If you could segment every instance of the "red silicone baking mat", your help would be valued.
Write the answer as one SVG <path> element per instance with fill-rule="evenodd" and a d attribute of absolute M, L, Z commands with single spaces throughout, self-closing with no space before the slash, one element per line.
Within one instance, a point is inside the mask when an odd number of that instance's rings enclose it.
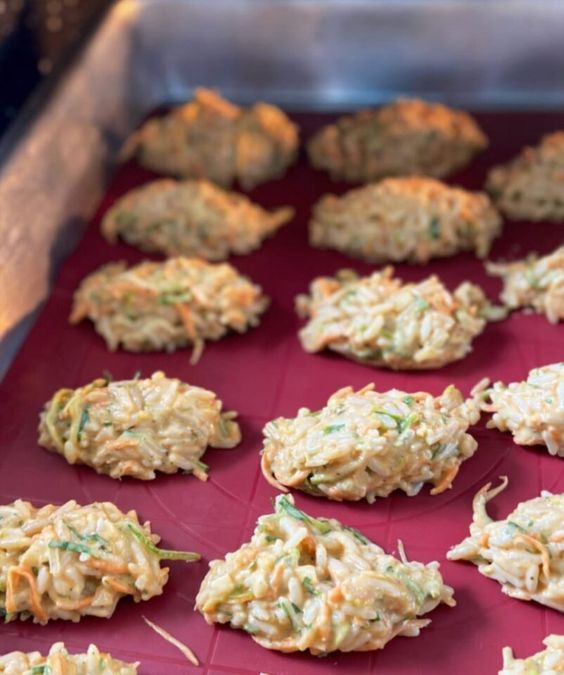
<path fill-rule="evenodd" d="M 296 335 L 300 323 L 293 311 L 294 295 L 306 290 L 312 278 L 348 266 L 366 274 L 372 267 L 334 252 L 313 250 L 307 245 L 307 223 L 312 204 L 322 193 L 348 190 L 309 168 L 303 154 L 284 179 L 254 189 L 251 197 L 266 206 L 293 204 L 296 219 L 250 256 L 231 258 L 233 265 L 261 284 L 273 302 L 258 328 L 207 346 L 200 363 L 191 367 L 187 350 L 171 354 L 108 353 L 88 321 L 75 328 L 67 323 L 73 291 L 83 276 L 109 260 L 139 261 L 146 256 L 123 244 L 112 247 L 98 233 L 100 215 L 122 192 L 153 177 L 133 164 L 118 169 L 97 214 L 75 253 L 63 265 L 49 300 L 0 389 L 0 497 L 4 503 L 20 497 L 41 504 L 75 499 L 82 503 L 111 499 L 123 510 L 136 508 L 142 519 L 149 519 L 166 546 L 201 551 L 204 560 L 196 564 L 171 563 L 171 576 L 162 596 L 145 603 L 121 602 L 111 621 L 89 618 L 75 624 L 58 621 L 45 627 L 16 621 L 0 627 L 0 653 L 18 648 L 47 650 L 50 643 L 63 639 L 71 650 L 84 649 L 91 641 L 120 658 L 141 661 L 140 673 L 253 673 L 286 674 L 353 673 L 494 673 L 500 668 L 502 647 L 510 643 L 521 656 L 540 650 L 543 637 L 552 632 L 564 633 L 564 619 L 556 611 L 504 597 L 497 583 L 480 576 L 473 564 L 446 562 L 445 551 L 466 535 L 471 517 L 471 497 L 484 483 L 506 473 L 511 480 L 508 489 L 496 499 L 491 512 L 502 517 L 520 501 L 537 496 L 541 488 L 560 492 L 564 485 L 564 462 L 541 449 L 515 447 L 510 436 L 480 425 L 473 430 L 480 448 L 462 467 L 452 490 L 432 498 L 426 486 L 416 498 L 397 493 L 372 505 L 361 503 L 338 504 L 296 493 L 296 504 L 313 514 L 334 517 L 357 528 L 392 553 L 401 537 L 410 558 L 426 562 L 438 559 L 446 582 L 455 588 L 457 608 L 442 607 L 431 613 L 432 623 L 418 638 L 396 638 L 383 651 L 316 658 L 307 654 L 285 655 L 263 650 L 244 632 L 208 626 L 192 607 L 209 560 L 223 556 L 250 538 L 257 516 L 270 511 L 274 490 L 259 473 L 261 430 L 266 421 L 278 415 L 294 415 L 299 406 L 321 407 L 333 391 L 345 385 L 360 387 L 374 380 L 378 389 L 427 390 L 435 394 L 453 382 L 466 393 L 483 376 L 507 381 L 523 379 L 531 368 L 563 359 L 564 327 L 550 325 L 543 316 L 517 313 L 503 322 L 490 324 L 474 344 L 474 351 L 463 360 L 433 372 L 393 372 L 374 369 L 328 354 L 308 355 L 301 348 Z M 36 430 L 38 412 L 57 387 L 77 387 L 109 370 L 116 379 L 131 377 L 138 369 L 145 376 L 157 370 L 218 392 L 227 409 L 239 410 L 244 442 L 234 450 L 209 450 L 204 460 L 212 467 L 207 484 L 185 475 L 160 477 L 152 482 L 115 481 L 84 467 L 70 467 L 61 457 L 38 448 Z M 507 159 L 545 132 L 564 126 L 564 114 L 479 114 L 478 118 L 492 140 L 490 149 L 450 182 L 479 189 L 490 165 Z M 563 241 L 563 225 L 508 223 L 491 256 L 521 257 L 533 249 L 545 254 Z M 397 265 L 398 276 L 414 281 L 436 272 L 452 287 L 467 278 L 481 284 L 493 298 L 499 292 L 499 281 L 486 277 L 481 262 L 470 255 L 460 255 L 424 266 Z M 142 613 L 193 647 L 201 662 L 200 669 L 189 665 L 176 649 L 151 632 L 141 620 Z M 333 116 L 302 114 L 295 116 L 305 138 Z"/>

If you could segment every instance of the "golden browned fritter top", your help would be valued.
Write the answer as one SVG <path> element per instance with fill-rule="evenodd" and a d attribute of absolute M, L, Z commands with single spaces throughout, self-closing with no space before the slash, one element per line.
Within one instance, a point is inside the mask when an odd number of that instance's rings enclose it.
<path fill-rule="evenodd" d="M 366 109 L 352 116 L 346 116 L 323 128 L 308 143 L 308 152 L 313 166 L 328 171 L 332 177 L 350 182 L 368 182 L 388 176 L 414 174 L 444 177 L 465 166 L 475 154 L 487 147 L 487 139 L 473 118 L 467 112 L 451 109 L 443 105 L 415 99 L 399 99 L 378 109 Z"/>
<path fill-rule="evenodd" d="M 244 254 L 259 248 L 264 238 L 272 235 L 284 224 L 293 217 L 294 210 L 288 206 L 268 211 L 241 194 L 226 191 L 206 180 L 193 180 L 181 181 L 165 178 L 154 181 L 130 191 L 117 201 L 105 215 L 101 228 L 105 237 L 112 243 L 119 237 L 145 251 L 158 251 L 170 256 L 184 255 L 200 257 L 212 261 L 225 260 L 231 253 Z"/>
<path fill-rule="evenodd" d="M 245 190 L 282 175 L 296 157 L 298 145 L 298 129 L 278 107 L 264 103 L 257 103 L 248 108 L 241 108 L 225 100 L 216 91 L 196 88 L 194 100 L 182 106 L 175 108 L 167 115 L 150 119 L 128 140 L 123 152 L 124 159 L 134 155 L 142 165 L 161 173 L 187 178 L 206 178 L 222 186 L 229 186 L 237 180 Z"/>
<path fill-rule="evenodd" d="M 513 220 L 529 220 L 538 221 L 543 220 L 560 222 L 564 221 L 564 131 L 559 131 L 543 137 L 536 147 L 526 147 L 510 162 L 493 168 L 489 173 L 486 185 L 487 190 L 491 193 L 497 205 L 507 217 Z"/>
<path fill-rule="evenodd" d="M 417 176 L 390 178 L 352 190 L 341 196 L 325 195 L 315 204 L 310 227 L 310 244 L 322 248 L 332 248 L 371 262 L 407 261 L 415 263 L 426 263 L 431 258 L 449 256 L 462 251 L 474 250 L 479 257 L 486 257 L 493 241 L 501 232 L 501 220 L 486 194 L 452 187 L 432 178 Z"/>

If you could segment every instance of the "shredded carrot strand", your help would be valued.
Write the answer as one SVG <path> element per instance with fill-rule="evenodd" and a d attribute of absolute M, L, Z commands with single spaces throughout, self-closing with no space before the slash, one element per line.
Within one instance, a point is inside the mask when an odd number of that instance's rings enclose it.
<path fill-rule="evenodd" d="M 459 465 L 455 465 L 443 476 L 438 484 L 430 491 L 431 495 L 439 494 L 448 489 L 452 486 L 452 483 L 458 472 L 460 467 Z"/>
<path fill-rule="evenodd" d="M 279 561 L 276 566 L 271 577 L 271 581 L 270 585 L 272 592 L 276 595 L 280 588 L 284 574 L 284 566 L 283 561 Z"/>
<path fill-rule="evenodd" d="M 325 298 L 331 295 L 335 290 L 335 285 L 334 281 L 323 278 L 317 280 L 317 288 Z"/>
<path fill-rule="evenodd" d="M 90 558 L 82 562 L 83 564 L 94 569 L 114 574 L 126 574 L 129 570 L 129 565 L 122 563 L 117 563 L 113 561 Z"/>
<path fill-rule="evenodd" d="M 153 630 L 164 639 L 174 646 L 178 648 L 185 657 L 195 666 L 199 666 L 199 662 L 195 654 L 189 647 L 172 636 L 172 635 L 162 628 L 149 620 L 144 615 L 143 618 L 144 622 Z"/>
<path fill-rule="evenodd" d="M 44 672 L 51 672 L 55 675 L 68 675 L 67 663 L 66 658 L 61 653 L 52 654 L 49 658 L 51 670 L 49 671 L 45 670 Z"/>
<path fill-rule="evenodd" d="M 94 596 L 89 596 L 73 602 L 66 602 L 61 600 L 57 600 L 56 603 L 57 607 L 65 611 L 74 611 L 83 609 L 91 605 L 94 599 Z"/>
<path fill-rule="evenodd" d="M 332 602 L 336 603 L 344 599 L 344 597 L 342 591 L 340 587 L 335 587 L 330 591 L 328 595 L 328 599 Z"/>
<path fill-rule="evenodd" d="M 529 535 L 522 533 L 518 533 L 515 537 L 515 539 L 519 539 L 524 541 L 540 552 L 542 560 L 542 566 L 544 574 L 547 579 L 550 577 L 550 557 L 548 552 L 544 545 L 540 541 L 533 537 Z"/>
<path fill-rule="evenodd" d="M 179 303 L 173 305 L 179 314 L 187 334 L 193 345 L 193 352 L 190 361 L 193 364 L 197 363 L 201 356 L 204 346 L 204 340 L 198 336 L 192 313 L 188 305 Z"/>
<path fill-rule="evenodd" d="M 56 425 L 59 412 L 59 405 L 62 398 L 70 394 L 72 390 L 66 389 L 59 389 L 53 397 L 45 418 L 45 423 L 50 434 L 57 448 L 62 452 L 64 448 L 64 441 L 58 432 Z"/>
<path fill-rule="evenodd" d="M 30 595 L 29 602 L 32 613 L 41 621 L 47 621 L 47 615 L 41 603 L 41 597 L 38 591 L 35 578 L 31 571 L 24 567 L 13 567 L 8 570 L 7 578 L 6 599 L 6 610 L 10 613 L 14 613 L 18 611 L 15 602 L 13 595 L 14 595 L 18 577 L 22 577 L 26 579 L 30 588 Z"/>
<path fill-rule="evenodd" d="M 304 470 L 295 473 L 292 477 L 286 480 L 286 485 L 289 487 L 294 487 L 301 484 L 305 480 L 306 480 L 310 472 L 309 470 Z"/>
<path fill-rule="evenodd" d="M 322 640 L 323 639 L 328 640 L 330 636 L 331 628 L 330 613 L 328 604 L 324 604 L 318 614 L 317 620 L 315 625 Z"/>
<path fill-rule="evenodd" d="M 173 305 L 180 316 L 187 334 L 190 339 L 194 341 L 196 334 L 196 330 L 192 314 L 188 306 L 184 304 L 178 303 Z"/>
<path fill-rule="evenodd" d="M 315 556 L 316 550 L 316 546 L 314 536 L 309 535 L 303 539 L 300 543 L 299 547 L 311 556 Z"/>
<path fill-rule="evenodd" d="M 108 443 L 109 448 L 111 446 L 112 450 L 119 450 L 124 449 L 130 447 L 134 447 L 139 445 L 139 440 L 132 438 L 120 438 Z"/>
<path fill-rule="evenodd" d="M 135 595 L 135 589 L 130 586 L 128 586 L 111 577 L 109 577 L 104 580 L 104 583 L 114 590 L 120 593 L 127 595 Z"/>
<path fill-rule="evenodd" d="M 275 479 L 271 469 L 267 455 L 263 453 L 261 456 L 261 470 L 264 477 L 270 485 L 282 492 L 288 492 L 288 488 L 284 486 Z"/>

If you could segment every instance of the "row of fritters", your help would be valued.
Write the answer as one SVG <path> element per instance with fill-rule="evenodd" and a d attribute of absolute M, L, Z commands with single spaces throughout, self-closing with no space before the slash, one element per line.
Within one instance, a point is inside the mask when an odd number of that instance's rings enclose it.
<path fill-rule="evenodd" d="M 505 264 L 487 264 L 490 273 L 504 277 L 504 289 L 501 297 L 506 307 L 496 307 L 490 303 L 479 286 L 465 281 L 451 293 L 434 274 L 418 283 L 405 283 L 394 277 L 391 266 L 364 278 L 349 270 L 342 270 L 333 277 L 319 277 L 312 282 L 309 294 L 296 297 L 297 314 L 310 320 L 300 332 L 301 345 L 310 353 L 330 349 L 347 357 L 370 365 L 401 370 L 437 368 L 462 358 L 471 351 L 472 339 L 482 332 L 488 321 L 504 318 L 508 309 L 533 308 L 554 323 L 564 319 L 564 246 L 550 254 Z M 162 262 L 144 262 L 127 269 L 125 263 L 106 264 L 83 280 L 75 294 L 70 320 L 73 324 L 89 317 L 112 351 L 120 346 L 129 351 L 173 350 L 188 345 L 193 345 L 192 362 L 199 360 L 206 340 L 218 340 L 229 331 L 244 333 L 251 326 L 256 326 L 269 301 L 260 288 L 226 263 L 208 263 L 196 258 L 175 257 Z"/>
<path fill-rule="evenodd" d="M 310 243 L 319 248 L 331 248 L 371 262 L 400 262 L 426 263 L 431 258 L 448 256 L 463 251 L 475 251 L 480 258 L 487 256 L 493 241 L 501 233 L 502 221 L 486 195 L 448 186 L 432 178 L 420 177 L 390 178 L 352 191 L 341 197 L 326 195 L 314 206 L 310 229 Z M 119 237 L 144 251 L 164 253 L 168 256 L 187 255 L 212 261 L 225 260 L 231 253 L 244 254 L 257 249 L 265 238 L 272 235 L 295 215 L 293 208 L 287 206 L 268 211 L 241 194 L 224 190 L 206 181 L 160 179 L 129 191 L 109 209 L 102 221 L 102 233 L 113 244 Z"/>
<path fill-rule="evenodd" d="M 161 117 L 150 119 L 129 140 L 124 149 L 123 158 L 135 156 L 141 164 L 160 173 L 186 178 L 205 178 L 227 188 L 237 181 L 245 190 L 282 175 L 296 159 L 299 145 L 299 130 L 279 108 L 260 102 L 245 110 L 223 99 L 214 91 L 197 88 L 194 100 Z M 353 116 L 345 116 L 318 131 L 308 143 L 308 154 L 314 167 L 328 171 L 332 177 L 350 182 L 372 182 L 389 176 L 420 175 L 443 178 L 467 165 L 474 156 L 489 145 L 486 136 L 469 114 L 439 104 L 413 99 L 401 99 L 378 109 L 364 110 Z M 564 132 L 556 132 L 543 138 L 539 146 L 524 149 L 513 161 L 490 170 L 486 186 L 501 210 L 513 219 L 564 221 L 564 202 L 561 198 L 562 168 L 564 164 Z"/>
<path fill-rule="evenodd" d="M 311 517 L 295 507 L 292 497 L 278 496 L 275 514 L 260 517 L 252 541 L 222 561 L 213 561 L 197 596 L 197 607 L 208 622 L 229 623 L 248 632 L 262 646 L 283 651 L 308 650 L 314 653 L 379 649 L 396 635 L 415 635 L 430 621 L 422 617 L 442 602 L 454 606 L 453 590 L 444 584 L 436 563 L 408 562 L 400 545 L 400 561 L 339 521 Z M 562 365 L 555 364 L 508 388 L 498 384 L 466 402 L 453 386 L 436 399 L 428 394 L 341 390 L 318 415 L 302 409 L 295 420 L 271 421 L 262 466 L 270 481 L 336 499 L 373 499 L 399 488 L 414 495 L 429 481 L 437 493 L 449 487 L 462 461 L 477 449 L 466 429 L 479 418 L 479 406 L 499 406 L 492 423 L 512 429 L 518 443 L 544 442 L 552 454 L 560 454 L 562 423 L 548 401 L 546 376 L 555 396 L 562 398 Z M 134 511 L 123 515 L 112 503 L 37 508 L 20 501 L 0 508 L 0 609 L 8 620 L 30 617 L 41 624 L 56 618 L 77 620 L 86 615 L 110 617 L 121 597 L 143 600 L 161 594 L 169 573 L 159 565 L 162 559 L 198 560 L 198 554 L 160 549 L 148 523 L 140 524 Z M 73 462 L 85 462 L 105 474 L 152 479 L 157 471 L 186 470 L 205 480 L 207 467 L 200 459 L 207 446 L 234 447 L 241 437 L 234 413 L 223 413 L 215 394 L 156 374 L 151 379 L 120 382 L 97 381 L 78 390 L 59 390 L 41 417 L 41 442 Z M 366 278 L 319 279 L 312 286 L 312 299 L 302 296 L 297 305 L 312 320 L 302 333 L 304 346 L 314 352 L 327 346 L 371 364 L 397 368 L 437 367 L 463 356 L 495 310 L 477 287 L 465 283 L 452 295 L 433 277 L 418 285 L 400 284 L 389 269 Z M 75 298 L 73 321 L 89 315 L 111 348 L 170 349 L 192 343 L 196 359 L 206 339 L 219 339 L 229 328 L 244 332 L 268 305 L 261 291 L 228 266 L 177 258 L 161 264 L 145 263 L 129 270 L 110 264 L 84 281 Z M 210 178 L 226 186 L 236 179 L 246 188 L 282 173 L 296 154 L 297 135 L 281 111 L 261 103 L 244 112 L 208 92 L 199 92 L 195 102 L 165 118 L 148 122 L 129 146 L 144 164 L 168 174 Z M 343 121 L 320 132 L 309 147 L 313 163 L 347 180 L 369 180 L 396 173 L 445 175 L 464 165 L 486 140 L 466 114 L 411 100 Z M 199 254 L 219 260 L 232 252 L 248 252 L 292 215 L 289 209 L 268 214 L 241 197 L 227 195 L 204 183 L 157 183 L 133 219 L 128 211 L 105 232 L 156 251 L 191 239 Z M 487 486 L 475 497 L 471 536 L 450 551 L 449 558 L 474 560 L 483 574 L 499 581 L 507 594 L 563 610 L 562 495 L 545 495 L 520 505 L 506 521 L 494 522 L 485 515 L 485 502 L 496 493 Z M 378 185 L 344 198 L 344 221 L 331 222 L 340 204 L 325 201 L 325 235 L 312 223 L 312 242 L 376 260 L 375 255 L 349 240 L 355 208 L 390 191 L 398 207 L 413 193 L 412 212 L 429 216 L 406 249 L 389 247 L 390 258 L 419 261 L 471 248 L 484 257 L 501 224 L 485 196 L 466 195 L 430 180 L 410 179 Z M 331 474 L 331 447 L 346 445 L 341 435 L 361 436 L 343 419 L 371 415 L 372 438 L 380 441 L 368 468 L 384 480 L 354 495 Z M 556 322 L 562 317 L 561 249 L 548 258 L 516 263 L 513 293 L 522 293 L 514 306 L 533 306 Z M 305 473 L 286 441 L 302 423 L 318 438 L 327 465 Z M 51 658 L 56 669 L 68 662 L 89 672 L 136 673 L 136 666 L 116 662 L 92 648 L 86 657 L 70 657 L 57 645 Z M 203 215 L 196 237 L 174 219 L 168 223 L 157 202 L 161 188 Z M 516 425 L 505 404 L 538 386 L 537 377 L 542 380 L 544 417 L 538 426 L 538 398 L 530 398 L 536 414 Z M 415 456 L 400 479 L 390 468 L 408 437 Z M 533 658 L 554 665 L 562 656 L 561 638 L 551 636 L 546 651 Z M 351 327 L 358 295 L 372 334 L 356 340 L 368 327 Z M 28 658 L 30 673 L 44 672 L 51 662 L 36 654 Z M 549 191 L 542 191 L 544 220 L 559 210 Z M 10 673 L 10 661 L 29 657 L 17 654 L 0 657 L 0 672 Z M 330 315 L 346 329 L 340 334 L 323 319 L 312 325 L 319 314 Z M 405 345 L 406 317 L 418 333 L 410 348 Z M 426 192 L 440 204 L 436 215 L 424 205 Z M 339 228 L 345 232 L 345 244 L 330 238 Z M 159 217 L 145 221 L 145 208 L 155 208 Z M 454 219 L 449 219 L 447 201 L 456 200 Z M 276 422 L 287 423 L 283 436 L 276 438 Z M 207 209 L 212 201 L 215 209 L 211 231 Z M 378 146 L 373 158 L 358 149 Z M 520 664 L 507 655 L 508 673 Z M 524 194 L 520 207 L 530 207 L 530 195 Z M 383 205 L 382 218 L 392 210 L 389 202 Z M 360 399 L 371 411 L 357 409 Z M 362 465 L 349 467 L 362 475 Z"/>
<path fill-rule="evenodd" d="M 487 256 L 494 240 L 502 231 L 502 220 L 487 195 L 449 186 L 432 178 L 410 176 L 386 179 L 348 192 L 341 196 L 325 195 L 314 205 L 309 227 L 309 239 L 312 246 L 336 250 L 373 263 L 397 262 L 426 263 L 432 258 L 450 256 L 463 251 L 474 251 L 481 259 Z M 145 251 L 162 253 L 168 256 L 187 255 L 214 261 L 223 260 L 232 254 L 246 254 L 260 247 L 263 240 L 293 218 L 294 208 L 287 206 L 268 211 L 241 194 L 224 190 L 206 181 L 159 179 L 129 191 L 108 210 L 102 221 L 102 233 L 113 244 L 119 237 Z"/>
<path fill-rule="evenodd" d="M 494 413 L 487 425 L 513 434 L 515 442 L 521 445 L 545 445 L 551 455 L 564 457 L 564 362 L 532 370 L 525 381 L 508 384 L 480 382 L 467 401 L 452 384 L 437 398 L 426 392 L 409 393 L 395 389 L 382 393 L 374 391 L 373 383 L 356 392 L 349 386 L 334 393 L 321 410 L 300 409 L 295 418 L 278 418 L 265 424 L 261 465 L 265 478 L 278 490 L 286 491 L 289 487 L 329 499 L 374 501 L 398 489 L 415 496 L 427 482 L 433 484 L 432 495 L 449 489 L 463 462 L 474 454 L 478 442 L 466 431 L 480 419 L 480 411 Z M 207 481 L 209 467 L 200 460 L 208 448 L 234 448 L 242 439 L 235 412 L 222 412 L 222 403 L 212 391 L 184 383 L 157 371 L 151 378 L 112 382 L 104 377 L 77 389 L 61 389 L 46 403 L 39 425 L 39 445 L 62 455 L 71 464 L 85 464 L 116 479 L 128 476 L 144 480 L 154 479 L 157 473 L 187 472 Z"/>
<path fill-rule="evenodd" d="M 13 652 L 0 657 L 0 674 L 5 675 L 62 675 L 67 672 L 76 675 L 137 675 L 137 663 L 125 663 L 112 658 L 109 654 L 101 653 L 94 645 L 90 645 L 87 654 L 69 654 L 62 643 L 55 643 L 46 657 L 37 652 L 27 654 L 20 652 Z M 511 648 L 506 646 L 503 651 L 503 668 L 499 671 L 499 675 L 543 675 L 547 673 L 556 673 L 564 660 L 564 636 L 550 635 L 543 641 L 546 649 L 525 659 L 516 659 Z"/>
<path fill-rule="evenodd" d="M 399 559 L 389 554 L 357 530 L 332 519 L 312 517 L 296 507 L 292 496 L 278 495 L 274 513 L 259 517 L 252 539 L 222 560 L 213 560 L 196 596 L 196 607 L 208 623 L 222 623 L 247 632 L 260 646 L 284 652 L 309 651 L 314 654 L 382 649 L 396 635 L 415 636 L 431 622 L 424 616 L 442 603 L 454 607 L 453 589 L 444 583 L 437 561 L 425 564 L 407 559 L 402 543 L 398 543 Z M 50 505 L 38 509 L 20 500 L 0 508 L 0 607 L 7 621 L 29 618 L 41 625 L 55 619 L 78 621 L 84 616 L 111 617 L 120 598 L 129 596 L 138 602 L 162 594 L 170 570 L 159 566 L 163 559 L 198 560 L 198 554 L 158 549 L 148 523 L 141 525 L 134 510 L 124 514 L 109 502 L 79 506 L 74 500 L 59 507 Z M 486 503 L 507 486 L 506 477 L 495 490 L 486 485 L 475 495 L 470 535 L 446 554 L 449 560 L 472 560 L 483 575 L 499 582 L 504 593 L 519 600 L 534 601 L 562 612 L 564 608 L 564 496 L 546 493 L 522 503 L 504 520 L 494 521 L 486 513 Z"/>

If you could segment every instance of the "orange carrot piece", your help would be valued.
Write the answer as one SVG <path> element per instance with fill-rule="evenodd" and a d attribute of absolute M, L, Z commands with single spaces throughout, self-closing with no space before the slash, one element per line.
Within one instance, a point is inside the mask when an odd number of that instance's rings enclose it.
<path fill-rule="evenodd" d="M 119 593 L 123 593 L 125 595 L 135 595 L 135 590 L 133 587 L 125 585 L 125 584 L 112 577 L 108 577 L 103 581 L 112 589 Z"/>
<path fill-rule="evenodd" d="M 6 609 L 9 613 L 16 612 L 17 610 L 13 596 L 17 583 L 17 578 L 22 577 L 26 579 L 30 588 L 30 597 L 29 602 L 32 613 L 41 621 L 47 621 L 47 615 L 41 603 L 41 597 L 38 591 L 35 578 L 30 569 L 23 567 L 13 567 L 8 570 L 7 578 L 6 599 Z"/>
<path fill-rule="evenodd" d="M 542 567 L 546 578 L 548 579 L 550 575 L 550 559 L 549 554 L 544 545 L 538 540 L 532 536 L 522 533 L 518 533 L 515 537 L 515 539 L 519 539 L 524 541 L 540 552 L 542 560 Z"/>
<path fill-rule="evenodd" d="M 129 569 L 128 565 L 123 563 L 119 563 L 109 560 L 96 559 L 92 558 L 89 558 L 82 563 L 94 569 L 116 575 L 128 573 Z"/>
<path fill-rule="evenodd" d="M 329 592 L 328 597 L 329 600 L 334 603 L 338 603 L 340 601 L 344 599 L 344 597 L 342 591 L 340 587 L 335 587 Z"/>
<path fill-rule="evenodd" d="M 76 601 L 67 602 L 58 600 L 56 602 L 57 607 L 65 611 L 73 611 L 83 609 L 89 606 L 94 600 L 94 596 L 90 596 L 83 598 Z"/>
<path fill-rule="evenodd" d="M 436 495 L 441 493 L 450 488 L 454 479 L 459 471 L 460 465 L 455 465 L 442 477 L 440 481 L 430 492 L 431 495 Z"/>
<path fill-rule="evenodd" d="M 174 306 L 180 316 L 187 334 L 189 338 L 193 341 L 196 336 L 196 331 L 194 322 L 192 314 L 187 304 L 176 303 Z"/>

